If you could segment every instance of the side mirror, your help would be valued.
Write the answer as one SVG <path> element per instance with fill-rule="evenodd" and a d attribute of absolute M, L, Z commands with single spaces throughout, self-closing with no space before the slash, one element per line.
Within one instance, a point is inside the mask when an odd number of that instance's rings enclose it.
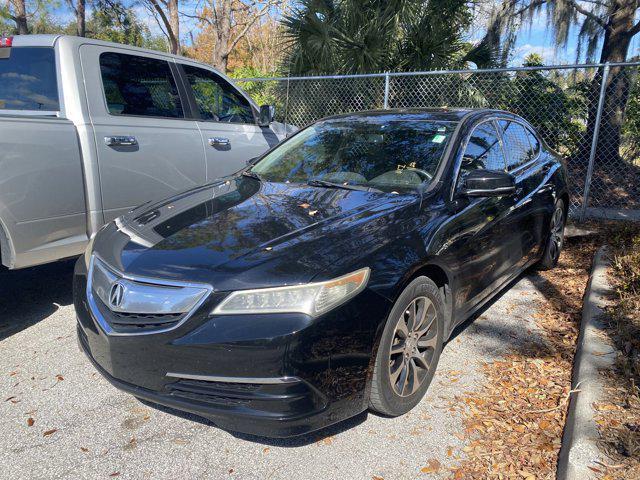
<path fill-rule="evenodd" d="M 273 121 L 275 117 L 275 105 L 262 105 L 260 108 L 259 119 L 259 123 L 258 121 L 259 126 L 264 127 L 268 127 Z"/>
<path fill-rule="evenodd" d="M 255 164 L 258 161 L 259 157 L 254 157 L 247 160 L 246 163 L 247 166 Z"/>
<path fill-rule="evenodd" d="M 507 172 L 491 170 L 477 169 L 469 172 L 463 177 L 460 192 L 462 196 L 473 197 L 506 196 L 516 192 L 515 177 Z"/>

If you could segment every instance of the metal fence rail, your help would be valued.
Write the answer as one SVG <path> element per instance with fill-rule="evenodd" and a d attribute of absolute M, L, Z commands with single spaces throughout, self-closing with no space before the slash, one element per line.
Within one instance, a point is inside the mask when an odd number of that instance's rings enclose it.
<path fill-rule="evenodd" d="M 420 107 L 460 107 L 504 109 L 521 115 L 534 125 L 546 142 L 566 158 L 571 184 L 571 214 L 582 219 L 592 217 L 640 219 L 640 62 L 630 63 L 521 67 L 484 70 L 437 71 L 337 76 L 252 78 L 238 80 L 239 84 L 259 102 L 277 105 L 277 119 L 302 126 L 329 115 L 372 109 Z"/>

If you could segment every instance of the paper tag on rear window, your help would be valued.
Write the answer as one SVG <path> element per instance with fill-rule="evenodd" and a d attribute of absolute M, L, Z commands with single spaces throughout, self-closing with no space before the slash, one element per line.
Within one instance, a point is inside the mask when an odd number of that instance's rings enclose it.
<path fill-rule="evenodd" d="M 438 134 L 433 137 L 432 142 L 437 143 L 442 143 L 445 139 L 446 137 L 447 136 Z"/>

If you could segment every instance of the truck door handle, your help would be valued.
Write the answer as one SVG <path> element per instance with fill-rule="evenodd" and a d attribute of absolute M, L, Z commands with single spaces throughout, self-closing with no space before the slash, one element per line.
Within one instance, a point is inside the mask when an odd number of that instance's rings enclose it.
<path fill-rule="evenodd" d="M 104 139 L 106 146 L 134 146 L 138 144 L 137 139 L 133 136 L 105 136 Z"/>
<path fill-rule="evenodd" d="M 208 139 L 208 141 L 209 145 L 213 147 L 218 146 L 229 146 L 231 141 L 227 138 L 221 137 L 213 137 Z"/>

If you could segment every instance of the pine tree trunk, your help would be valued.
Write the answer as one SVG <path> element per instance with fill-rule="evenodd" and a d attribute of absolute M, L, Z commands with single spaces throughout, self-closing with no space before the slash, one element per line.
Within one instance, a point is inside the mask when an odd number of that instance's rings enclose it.
<path fill-rule="evenodd" d="M 170 45 L 171 53 L 176 54 L 180 54 L 181 49 L 180 46 L 180 27 L 178 5 L 178 0 L 169 0 L 168 4 L 169 10 L 169 20 L 170 24 L 169 29 Z"/>
<path fill-rule="evenodd" d="M 212 54 L 212 65 L 222 73 L 226 73 L 227 69 L 229 52 L 228 48 L 231 36 L 231 26 L 232 4 L 231 0 L 221 0 L 216 7 L 217 22 L 216 39 Z"/>
<path fill-rule="evenodd" d="M 28 28 L 25 0 L 12 0 L 15 10 L 14 20 L 16 24 L 17 32 L 20 35 L 25 35 L 29 33 Z"/>
<path fill-rule="evenodd" d="M 76 13 L 77 31 L 77 35 L 81 37 L 86 37 L 86 0 L 77 0 Z"/>

